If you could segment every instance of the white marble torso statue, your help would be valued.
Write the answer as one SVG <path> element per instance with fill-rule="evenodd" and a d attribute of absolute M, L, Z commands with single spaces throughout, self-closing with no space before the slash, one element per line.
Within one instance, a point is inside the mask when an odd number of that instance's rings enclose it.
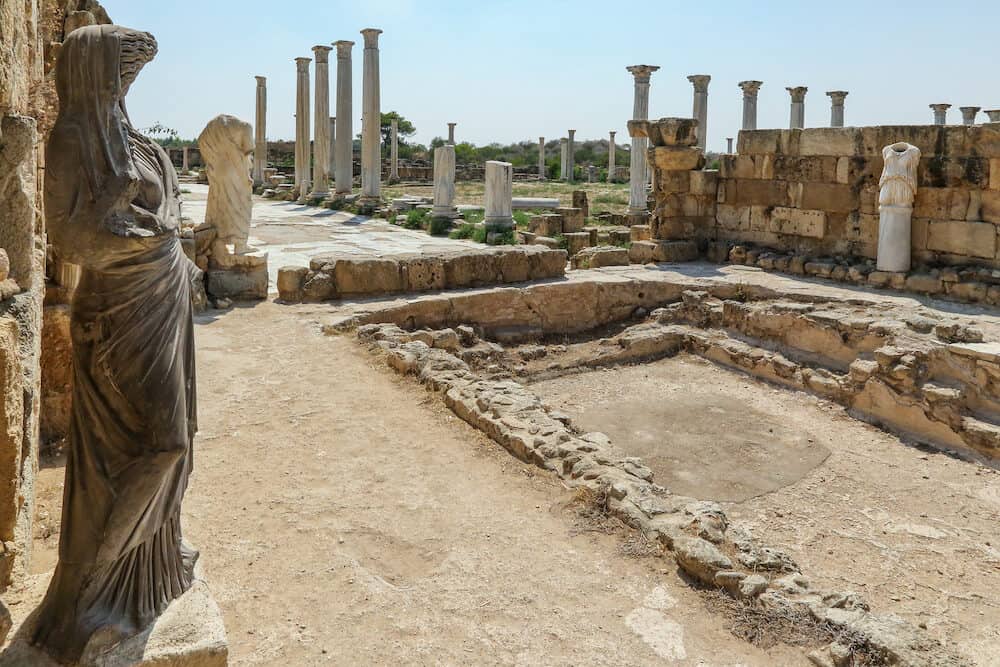
<path fill-rule="evenodd" d="M 883 148 L 884 167 L 879 184 L 880 188 L 879 201 L 880 206 L 912 207 L 917 188 L 917 167 L 922 153 L 917 147 L 904 142 L 900 142 Z"/>
<path fill-rule="evenodd" d="M 210 121 L 198 139 L 199 148 L 206 165 L 209 189 L 205 221 L 216 228 L 218 239 L 228 244 L 233 244 L 235 253 L 246 253 L 252 210 L 251 155 L 254 149 L 253 134 L 251 125 L 232 116 L 222 114 Z"/>

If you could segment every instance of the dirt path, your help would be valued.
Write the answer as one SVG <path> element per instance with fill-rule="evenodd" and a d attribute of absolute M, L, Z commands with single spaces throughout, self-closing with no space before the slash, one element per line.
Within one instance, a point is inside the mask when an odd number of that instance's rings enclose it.
<path fill-rule="evenodd" d="M 583 665 L 587 664 L 770 665 L 803 664 L 802 653 L 785 647 L 764 652 L 733 638 L 720 617 L 705 610 L 700 596 L 680 581 L 667 560 L 626 556 L 620 550 L 621 536 L 577 532 L 575 513 L 565 508 L 572 495 L 550 476 L 522 464 L 459 420 L 414 384 L 377 365 L 349 338 L 323 337 L 305 309 L 262 304 L 200 319 L 197 327 L 200 433 L 196 443 L 195 474 L 183 509 L 188 538 L 201 549 L 206 575 L 225 616 L 233 665 L 426 664 Z M 43 512 L 57 518 L 62 469 L 49 468 L 42 477 Z M 56 537 L 39 541 L 37 568 L 51 567 Z"/>
<path fill-rule="evenodd" d="M 643 458 L 666 488 L 696 497 L 721 501 L 730 517 L 743 521 L 765 542 L 787 549 L 813 583 L 821 588 L 859 591 L 878 611 L 897 612 L 983 667 L 997 665 L 1000 640 L 1000 472 L 904 444 L 895 436 L 850 418 L 841 407 L 805 394 L 775 387 L 684 354 L 657 362 L 577 374 L 531 384 L 533 390 L 555 407 L 571 415 L 579 428 L 606 432 L 619 447 Z"/>

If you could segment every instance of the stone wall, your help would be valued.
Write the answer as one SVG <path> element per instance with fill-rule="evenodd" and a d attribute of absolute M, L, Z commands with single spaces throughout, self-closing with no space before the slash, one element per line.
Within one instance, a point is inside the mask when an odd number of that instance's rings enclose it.
<path fill-rule="evenodd" d="M 729 240 L 812 257 L 832 256 L 875 257 L 878 231 L 878 182 L 883 166 L 882 147 L 902 140 L 916 146 L 923 152 L 918 172 L 919 186 L 913 213 L 912 247 L 914 264 L 1000 266 L 997 237 L 1000 220 L 1000 124 L 973 126 L 896 126 L 741 131 L 736 155 L 723 156 L 717 176 L 711 172 L 691 173 L 689 191 L 683 198 L 683 208 L 695 214 L 705 214 L 712 206 L 703 200 L 717 180 L 714 221 L 697 227 L 699 239 Z M 678 179 L 678 175 L 661 172 L 660 179 Z"/>
<path fill-rule="evenodd" d="M 50 73 L 66 30 L 82 25 L 110 22 L 104 10 L 94 0 L 0 0 L 0 117 L 0 397 L 0 568 L 0 590 L 6 588 L 17 574 L 26 570 L 30 556 L 35 478 L 38 458 L 43 308 L 45 289 L 45 236 L 43 192 L 45 161 L 44 142 L 57 114 L 55 91 Z"/>

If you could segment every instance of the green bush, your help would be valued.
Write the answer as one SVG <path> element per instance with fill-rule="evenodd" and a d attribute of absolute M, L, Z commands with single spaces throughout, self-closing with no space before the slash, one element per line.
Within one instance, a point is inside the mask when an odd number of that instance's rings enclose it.
<path fill-rule="evenodd" d="M 517 245 L 517 236 L 515 230 L 507 230 L 494 237 L 494 245 Z M 481 228 L 482 234 L 482 243 L 487 242 L 488 233 L 485 228 Z"/>
<path fill-rule="evenodd" d="M 516 226 L 520 228 L 527 228 L 529 224 L 530 215 L 524 211 L 519 210 L 513 212 L 513 216 Z"/>
<path fill-rule="evenodd" d="M 453 239 L 468 239 L 472 238 L 476 231 L 475 223 L 465 222 L 450 232 L 449 237 Z"/>
<path fill-rule="evenodd" d="M 443 236 L 447 234 L 452 227 L 452 221 L 445 218 L 431 218 L 428 229 L 429 233 L 433 236 Z"/>
<path fill-rule="evenodd" d="M 424 228 L 425 219 L 428 213 L 428 209 L 412 209 L 406 213 L 406 220 L 403 224 L 403 228 L 414 230 Z"/>

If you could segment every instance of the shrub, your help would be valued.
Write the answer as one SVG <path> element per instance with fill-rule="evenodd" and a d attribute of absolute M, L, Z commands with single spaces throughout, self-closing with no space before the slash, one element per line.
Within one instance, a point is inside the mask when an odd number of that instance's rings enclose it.
<path fill-rule="evenodd" d="M 530 216 L 527 212 L 518 210 L 513 212 L 513 216 L 516 226 L 520 228 L 528 228 Z"/>
<path fill-rule="evenodd" d="M 447 234 L 452 227 L 452 221 L 446 218 L 431 218 L 428 229 L 430 234 L 433 236 L 442 236 Z"/>
<path fill-rule="evenodd" d="M 424 228 L 424 223 L 428 213 L 427 209 L 412 209 L 406 213 L 406 220 L 403 224 L 404 228 L 413 230 Z"/>
<path fill-rule="evenodd" d="M 475 223 L 465 222 L 450 232 L 449 237 L 453 239 L 468 239 L 472 238 L 476 231 Z"/>

